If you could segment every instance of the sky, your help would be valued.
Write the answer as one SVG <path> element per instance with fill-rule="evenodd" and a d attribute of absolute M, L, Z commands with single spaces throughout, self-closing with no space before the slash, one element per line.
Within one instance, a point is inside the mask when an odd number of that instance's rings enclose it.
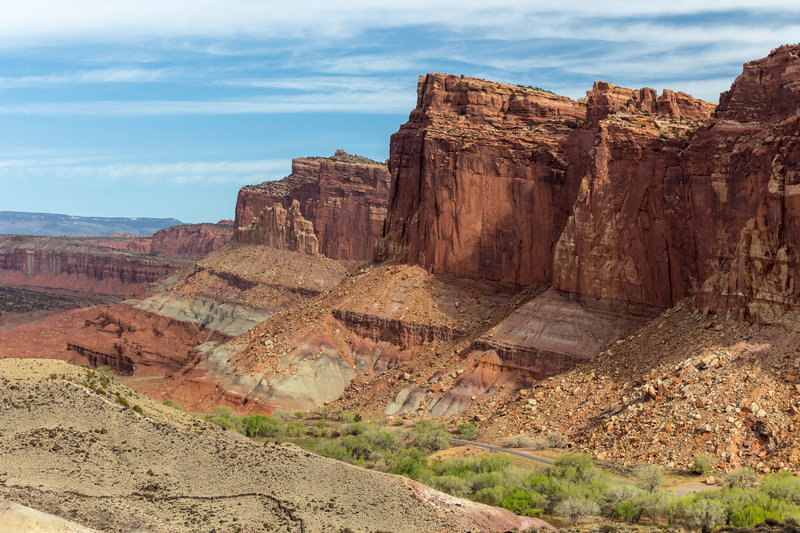
<path fill-rule="evenodd" d="M 400 127 L 415 104 L 418 76 L 430 72 L 443 72 L 545 88 L 573 98 L 582 97 L 596 79 L 626 86 L 678 89 L 715 103 L 749 60 L 766 56 L 773 47 L 800 41 L 800 2 L 779 0 L 635 2 L 489 0 L 427 1 L 223 0 L 0 0 L 0 210 L 62 213 L 82 216 L 173 217 L 189 223 L 232 218 L 239 187 L 286 176 L 293 157 L 332 155 L 337 148 L 379 160 L 389 158 L 389 136 Z"/>

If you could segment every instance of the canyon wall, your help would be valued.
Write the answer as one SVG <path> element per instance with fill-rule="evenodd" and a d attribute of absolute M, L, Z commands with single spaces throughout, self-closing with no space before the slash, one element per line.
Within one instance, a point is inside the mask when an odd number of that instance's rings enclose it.
<path fill-rule="evenodd" d="M 441 74 L 430 74 L 420 79 L 417 106 L 406 123 L 391 137 L 389 166 L 392 178 L 392 194 L 379 257 L 420 265 L 435 272 L 521 285 L 550 282 L 552 268 L 552 248 L 562 230 L 577 191 L 573 180 L 568 178 L 570 135 L 586 117 L 586 105 L 541 90 Z"/>
<path fill-rule="evenodd" d="M 157 256 L 184 259 L 195 259 L 217 249 L 230 240 L 233 234 L 233 222 L 229 220 L 222 220 L 216 223 L 186 224 L 173 226 L 158 231 L 153 234 L 149 253 Z"/>
<path fill-rule="evenodd" d="M 299 216 L 310 223 L 309 227 L 319 244 L 319 252 L 330 258 L 351 261 L 372 260 L 376 240 L 380 236 L 387 209 L 390 179 L 385 165 L 366 158 L 350 155 L 340 150 L 331 158 L 300 158 L 292 161 L 292 174 L 281 180 L 241 188 L 237 199 L 234 240 L 241 242 L 260 243 L 282 247 L 284 240 L 271 241 L 270 231 L 293 232 L 291 228 L 278 229 L 276 225 L 268 230 L 264 224 L 276 214 L 264 214 L 265 208 L 281 205 L 284 211 L 292 211 L 294 202 L 298 204 Z M 260 219 L 265 223 L 253 222 Z"/>
<path fill-rule="evenodd" d="M 0 243 L 0 282 L 7 285 L 52 288 L 120 295 L 130 295 L 146 288 L 150 284 L 184 265 L 179 261 L 136 254 L 95 245 L 76 239 L 53 237 L 28 237 L 14 236 Z"/>

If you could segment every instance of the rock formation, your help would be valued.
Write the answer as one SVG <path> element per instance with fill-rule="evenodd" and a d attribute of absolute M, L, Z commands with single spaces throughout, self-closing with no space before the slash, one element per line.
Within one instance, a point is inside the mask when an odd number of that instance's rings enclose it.
<path fill-rule="evenodd" d="M 77 291 L 88 291 L 106 294 L 129 295 L 142 290 L 160 278 L 178 269 L 182 264 L 175 260 L 151 257 L 107 248 L 75 239 L 54 237 L 13 237 L 0 243 L 0 282 L 13 286 L 56 288 Z"/>
<path fill-rule="evenodd" d="M 319 242 L 315 233 L 313 224 L 301 216 L 299 200 L 294 199 L 288 210 L 279 203 L 269 206 L 265 206 L 258 216 L 257 215 L 247 227 L 237 227 L 236 240 L 240 242 L 259 244 L 263 244 L 274 248 L 299 252 L 314 255 L 319 254 Z"/>
<path fill-rule="evenodd" d="M 381 233 L 387 207 L 390 181 L 385 165 L 366 158 L 347 154 L 340 150 L 331 158 L 301 158 L 293 160 L 291 175 L 281 180 L 242 188 L 237 199 L 235 223 L 237 241 L 269 244 L 271 228 L 253 224 L 254 219 L 260 218 L 265 208 L 280 205 L 287 211 L 292 211 L 295 201 L 299 207 L 298 215 L 305 218 L 319 243 L 319 252 L 333 259 L 352 261 L 372 260 L 375 243 Z M 264 214 L 267 219 L 276 215 Z"/>
<path fill-rule="evenodd" d="M 233 222 L 229 220 L 222 220 L 214 224 L 209 223 L 176 225 L 158 231 L 153 234 L 149 254 L 157 256 L 184 259 L 195 259 L 217 249 L 231 239 L 233 232 Z"/>
<path fill-rule="evenodd" d="M 408 120 L 391 139 L 389 164 L 393 186 L 389 213 L 378 257 L 417 264 L 436 272 L 477 279 L 510 282 L 520 285 L 549 282 L 552 270 L 552 248 L 562 230 L 577 190 L 567 178 L 569 159 L 567 139 L 586 115 L 586 105 L 541 90 L 441 74 L 430 74 L 420 79 L 417 106 Z"/>

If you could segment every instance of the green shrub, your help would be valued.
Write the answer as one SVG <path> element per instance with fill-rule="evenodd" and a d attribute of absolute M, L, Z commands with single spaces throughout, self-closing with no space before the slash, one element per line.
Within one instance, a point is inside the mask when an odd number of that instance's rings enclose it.
<path fill-rule="evenodd" d="M 477 426 L 473 423 L 464 423 L 457 426 L 457 433 L 460 438 L 466 440 L 470 440 L 474 439 L 477 433 Z"/>
<path fill-rule="evenodd" d="M 337 420 L 342 423 L 346 424 L 354 422 L 355 415 L 351 413 L 344 410 L 340 410 L 337 414 Z"/>
<path fill-rule="evenodd" d="M 517 514 L 536 517 L 541 515 L 543 511 L 544 498 L 541 494 L 528 492 L 521 490 L 516 490 L 500 501 L 500 506 Z"/>
<path fill-rule="evenodd" d="M 761 490 L 771 498 L 788 502 L 796 503 L 800 503 L 800 479 L 789 472 L 778 472 L 764 478 L 762 485 Z"/>
<path fill-rule="evenodd" d="M 756 505 L 748 505 L 748 506 L 733 513 L 729 520 L 730 525 L 738 527 L 748 527 L 760 524 L 769 518 L 781 521 L 783 517 L 778 512 L 771 510 L 766 510 Z"/>
<path fill-rule="evenodd" d="M 297 419 L 301 419 L 304 417 L 304 413 L 301 411 L 297 411 L 294 413 L 294 417 Z"/>
<path fill-rule="evenodd" d="M 138 405 L 134 405 L 133 410 L 134 411 L 139 414 L 143 414 L 143 409 Z"/>
<path fill-rule="evenodd" d="M 580 518 L 587 516 L 594 516 L 599 515 L 600 511 L 599 505 L 594 501 L 589 499 L 569 498 L 560 502 L 555 506 L 554 511 L 556 515 L 563 516 L 571 521 L 575 521 Z"/>
<path fill-rule="evenodd" d="M 261 414 L 242 417 L 241 423 L 244 434 L 251 437 L 256 437 L 277 438 L 281 436 L 286 432 L 285 424 L 279 419 Z"/>
<path fill-rule="evenodd" d="M 164 400 L 163 405 L 182 411 L 183 410 L 182 406 L 178 403 L 172 400 Z"/>
<path fill-rule="evenodd" d="M 363 433 L 368 429 L 368 425 L 364 423 L 358 423 L 352 422 L 341 425 L 340 431 L 341 435 L 359 435 Z"/>
<path fill-rule="evenodd" d="M 217 406 L 214 410 L 213 415 L 219 417 L 230 417 L 234 414 L 231 408 L 224 406 Z"/>
<path fill-rule="evenodd" d="M 716 457 L 709 453 L 704 452 L 693 457 L 691 464 L 689 468 L 690 472 L 697 475 L 704 475 L 710 472 L 714 467 L 716 463 Z"/>
<path fill-rule="evenodd" d="M 413 448 L 408 449 L 402 448 L 394 452 L 387 458 L 388 470 L 391 473 L 405 476 L 414 479 L 419 479 L 424 474 L 428 467 L 428 462 L 426 457 L 419 449 Z"/>
<path fill-rule="evenodd" d="M 748 488 L 754 487 L 757 484 L 758 480 L 755 470 L 748 467 L 743 467 L 734 470 L 725 476 L 724 481 L 725 486 L 729 487 Z"/>
<path fill-rule="evenodd" d="M 288 436 L 293 437 L 302 437 L 306 432 L 305 425 L 299 421 L 295 421 L 288 424 L 286 430 Z"/>
<path fill-rule="evenodd" d="M 569 444 L 568 439 L 560 433 L 554 432 L 548 435 L 544 443 L 550 448 L 566 448 Z"/>
<path fill-rule="evenodd" d="M 709 532 L 723 524 L 725 517 L 725 511 L 723 505 L 719 502 L 713 499 L 700 497 L 690 502 L 686 507 L 684 514 L 684 524 L 687 528 L 695 530 L 699 529 L 705 533 Z"/>
<path fill-rule="evenodd" d="M 316 420 L 308 430 L 309 435 L 319 438 L 327 436 L 329 429 L 330 425 L 325 419 L 319 419 L 321 420 Z"/>
<path fill-rule="evenodd" d="M 459 497 L 467 497 L 471 492 L 471 488 L 470 483 L 466 480 L 457 476 L 449 475 L 445 475 L 443 476 L 435 476 L 426 480 L 426 484 L 437 490 Z"/>
<path fill-rule="evenodd" d="M 474 494 L 474 498 L 478 501 L 493 506 L 501 506 L 502 501 L 506 499 L 513 491 L 508 487 L 499 484 L 494 486 L 484 488 L 478 491 Z"/>
<path fill-rule="evenodd" d="M 430 453 L 432 453 L 447 448 L 450 444 L 450 437 L 443 431 L 435 431 L 419 435 L 416 439 L 416 445 L 420 448 Z"/>
<path fill-rule="evenodd" d="M 124 407 L 130 407 L 130 405 L 128 401 L 123 397 L 121 395 L 118 391 L 116 394 L 116 402 Z"/>
<path fill-rule="evenodd" d="M 282 409 L 277 409 L 271 414 L 275 417 L 279 419 L 283 422 L 285 423 L 292 418 L 292 414 L 286 410 Z"/>
<path fill-rule="evenodd" d="M 551 474 L 558 478 L 569 480 L 575 482 L 581 482 L 586 481 L 597 475 L 598 471 L 593 461 L 588 455 L 580 454 L 567 454 L 556 460 L 554 464 L 549 470 Z"/>
<path fill-rule="evenodd" d="M 644 490 L 651 493 L 660 488 L 664 480 L 664 475 L 662 469 L 657 466 L 649 464 L 640 464 L 634 468 L 633 473 L 639 486 Z"/>

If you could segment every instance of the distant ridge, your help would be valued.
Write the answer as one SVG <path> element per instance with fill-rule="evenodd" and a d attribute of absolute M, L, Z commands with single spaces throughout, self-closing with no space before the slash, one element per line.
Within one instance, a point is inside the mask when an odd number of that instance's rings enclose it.
<path fill-rule="evenodd" d="M 61 214 L 0 211 L 0 234 L 11 234 L 45 236 L 78 236 L 118 234 L 150 235 L 159 230 L 183 223 L 175 218 L 121 218 L 87 217 L 73 216 Z"/>

